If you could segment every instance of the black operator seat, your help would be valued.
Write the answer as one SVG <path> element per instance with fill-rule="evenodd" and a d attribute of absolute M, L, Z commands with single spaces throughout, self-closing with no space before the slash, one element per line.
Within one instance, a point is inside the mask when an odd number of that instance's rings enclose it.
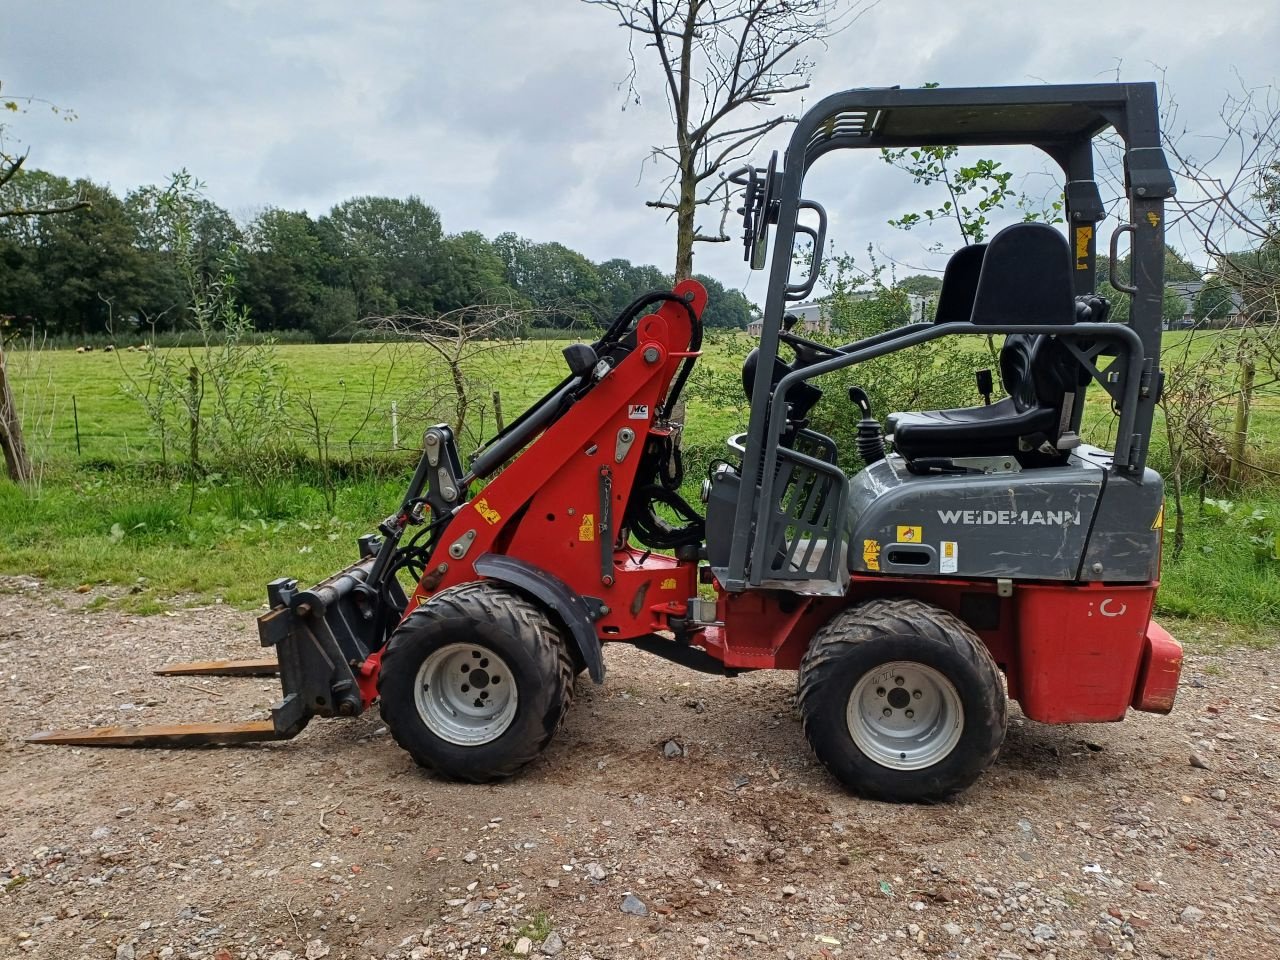
<path fill-rule="evenodd" d="M 947 459 L 990 456 L 1016 456 L 1026 466 L 1062 462 L 1069 450 L 1059 448 L 1059 441 L 1070 426 L 1072 409 L 1085 370 L 1055 335 L 1015 334 L 1007 336 L 1000 353 L 1000 377 L 1008 397 L 989 405 L 893 415 L 889 420 L 895 450 L 909 462 L 923 458 Z M 994 236 L 983 253 L 969 318 L 976 325 L 1069 325 L 1088 317 L 1089 311 L 1079 309 L 1073 294 L 1071 253 L 1066 237 L 1045 223 L 1020 223 L 1005 228 Z M 960 320 L 954 313 L 943 314 L 944 295 L 940 295 L 938 322 Z M 974 246 L 956 253 L 965 257 L 970 269 Z"/>

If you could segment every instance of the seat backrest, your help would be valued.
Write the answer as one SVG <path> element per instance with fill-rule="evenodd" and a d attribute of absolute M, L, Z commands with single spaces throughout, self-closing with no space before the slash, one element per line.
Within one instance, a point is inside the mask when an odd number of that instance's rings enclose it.
<path fill-rule="evenodd" d="M 1060 408 L 1066 394 L 1073 393 L 1080 384 L 1082 368 L 1076 359 L 1059 339 L 1048 335 L 1036 334 L 1012 334 L 1007 336 L 1000 352 L 1000 372 L 1003 385 L 1020 413 L 1037 406 Z"/>
<path fill-rule="evenodd" d="M 987 244 L 974 244 L 959 249 L 949 259 L 945 269 L 935 315 L 935 322 L 967 322 L 971 317 L 983 259 L 987 248 Z"/>
<path fill-rule="evenodd" d="M 1071 252 L 1067 239 L 1053 227 L 1042 223 L 1019 223 L 1004 228 L 991 239 L 983 256 L 971 317 L 973 323 L 985 325 L 1021 324 L 1072 324 L 1076 321 Z"/>
<path fill-rule="evenodd" d="M 1068 240 L 1052 226 L 1040 223 L 1020 223 L 1004 228 L 993 237 L 984 256 L 974 300 L 972 320 L 975 324 L 1071 325 L 1079 318 L 1071 278 L 1072 260 Z M 1008 334 L 1000 354 L 1001 381 L 1019 412 L 1035 407 L 1061 408 L 1065 395 L 1075 389 L 1080 366 L 1062 343 L 1050 335 L 1035 334 Z"/>

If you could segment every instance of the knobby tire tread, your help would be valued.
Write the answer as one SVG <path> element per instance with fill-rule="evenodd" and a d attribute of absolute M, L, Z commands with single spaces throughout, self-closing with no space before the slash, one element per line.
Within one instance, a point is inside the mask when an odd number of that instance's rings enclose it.
<path fill-rule="evenodd" d="M 867 642 L 897 637 L 914 636 L 944 645 L 968 661 L 987 688 L 1000 694 L 991 698 L 989 716 L 965 717 L 965 723 L 976 722 L 988 728 L 1004 731 L 1007 720 L 1007 706 L 1000 669 L 977 634 L 960 618 L 933 605 L 911 598 L 886 598 L 867 601 L 844 610 L 815 633 L 802 660 L 798 675 L 797 704 L 806 738 L 818 750 L 816 704 L 822 686 L 833 682 L 843 659 L 856 647 Z M 1001 746 L 1002 735 L 989 750 L 974 760 L 978 768 L 985 769 L 994 762 Z M 855 790 L 883 799 L 901 799 L 873 786 L 862 785 Z M 954 791 L 943 789 L 925 793 L 911 799 L 940 800 Z M 835 774 L 835 770 L 829 760 L 819 753 L 819 759 Z"/>
<path fill-rule="evenodd" d="M 396 743 L 408 752 L 420 766 L 451 778 L 476 783 L 483 783 L 508 777 L 535 759 L 547 745 L 563 723 L 573 696 L 575 670 L 565 638 L 546 613 L 533 601 L 491 581 L 475 581 L 450 588 L 428 599 L 403 621 L 389 640 L 379 675 L 380 713 Z M 534 645 L 535 657 L 540 660 L 554 659 L 557 694 L 541 721 L 542 735 L 522 744 L 500 765 L 472 771 L 462 770 L 444 771 L 419 752 L 396 713 L 399 707 L 382 696 L 385 678 L 395 676 L 398 670 L 411 670 L 416 674 L 418 663 L 400 668 L 399 661 L 415 653 L 410 644 L 399 638 L 412 636 L 426 625 L 457 622 L 460 627 L 484 620 Z"/>

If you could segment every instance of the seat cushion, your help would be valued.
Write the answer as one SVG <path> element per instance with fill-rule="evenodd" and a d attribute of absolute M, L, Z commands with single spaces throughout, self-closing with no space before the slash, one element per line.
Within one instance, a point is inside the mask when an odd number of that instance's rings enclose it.
<path fill-rule="evenodd" d="M 967 408 L 893 414 L 889 419 L 894 449 L 908 460 L 929 457 L 953 458 L 960 457 L 1013 455 L 1019 453 L 1019 438 L 1039 435 L 1050 436 L 1056 427 L 1058 414 L 1052 407 L 1035 407 L 1019 412 L 1013 398 L 1006 398 L 993 404 Z"/>

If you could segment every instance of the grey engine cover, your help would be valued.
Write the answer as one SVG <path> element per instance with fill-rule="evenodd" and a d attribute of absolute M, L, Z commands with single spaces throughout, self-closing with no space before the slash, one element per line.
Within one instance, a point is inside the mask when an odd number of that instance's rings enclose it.
<path fill-rule="evenodd" d="M 852 534 L 848 548 L 851 571 L 970 578 L 1137 581 L 1154 579 L 1159 537 L 1156 526 L 1163 490 L 1156 473 L 1148 470 L 1141 485 L 1106 474 L 1110 453 L 1083 446 L 1065 466 L 1033 468 L 1017 473 L 919 476 L 907 472 L 901 458 L 892 455 L 850 478 Z M 1100 499 L 1106 502 L 1101 515 L 1109 527 L 1092 538 L 1098 542 L 1086 553 Z"/>

